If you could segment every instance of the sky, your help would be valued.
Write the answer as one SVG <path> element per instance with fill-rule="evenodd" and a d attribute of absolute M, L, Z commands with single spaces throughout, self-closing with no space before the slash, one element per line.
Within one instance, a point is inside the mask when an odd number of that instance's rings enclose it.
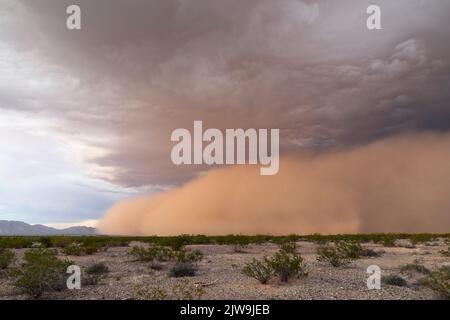
<path fill-rule="evenodd" d="M 349 150 L 403 133 L 446 132 L 450 129 L 450 23 L 450 2 L 439 0 L 341 0 L 248 0 L 0 0 L 0 220 L 14 220 L 55 225 L 76 223 L 89 224 L 98 219 L 114 204 L 126 199 L 173 189 L 206 173 L 210 168 L 202 166 L 175 166 L 170 159 L 170 134 L 176 128 L 192 128 L 194 120 L 202 120 L 205 126 L 213 128 L 280 128 L 281 154 L 306 151 L 325 152 Z M 382 30 L 369 31 L 366 27 L 366 8 L 376 2 L 382 9 Z M 66 7 L 72 4 L 80 5 L 82 15 L 82 30 L 66 29 Z"/>

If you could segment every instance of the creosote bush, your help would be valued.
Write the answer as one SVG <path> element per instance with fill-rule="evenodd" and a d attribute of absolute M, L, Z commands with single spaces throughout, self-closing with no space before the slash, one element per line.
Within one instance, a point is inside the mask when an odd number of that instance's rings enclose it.
<path fill-rule="evenodd" d="M 147 249 L 142 246 L 135 246 L 130 250 L 129 254 L 135 257 L 139 261 L 149 261 L 147 262 L 159 261 L 161 262 L 171 260 L 173 257 L 174 252 L 170 248 L 156 245 L 150 245 Z"/>
<path fill-rule="evenodd" d="M 246 275 L 250 277 L 258 280 L 261 284 L 265 284 L 273 277 L 274 273 L 270 260 L 265 256 L 262 260 L 257 260 L 254 257 L 252 261 L 245 265 L 243 272 Z"/>
<path fill-rule="evenodd" d="M 15 255 L 13 251 L 9 249 L 0 248 L 0 270 L 3 270 L 7 268 L 14 260 Z"/>
<path fill-rule="evenodd" d="M 38 249 L 31 249 L 25 252 L 24 258 L 24 262 L 21 267 L 12 269 L 10 273 L 14 280 L 14 284 L 24 292 L 34 298 L 38 298 L 46 292 L 53 291 L 60 291 L 66 288 L 66 269 L 72 263 L 69 261 L 64 261 L 57 258 L 55 250 L 40 248 Z"/>
<path fill-rule="evenodd" d="M 384 276 L 383 275 L 381 279 L 384 284 L 395 286 L 399 286 L 402 287 L 407 286 L 407 283 L 405 279 L 400 276 L 395 274 L 391 274 L 391 275 Z"/>
<path fill-rule="evenodd" d="M 141 284 L 135 286 L 134 290 L 134 294 L 135 298 L 143 300 L 198 300 L 206 293 L 203 287 L 196 285 L 185 279 L 179 281 L 173 285 L 167 290 L 163 288 L 159 285 L 153 285 L 150 287 Z"/>
<path fill-rule="evenodd" d="M 404 265 L 400 267 L 400 272 L 409 272 L 411 271 L 427 275 L 431 275 L 431 271 L 423 265 L 418 263 L 419 262 L 415 262 L 413 263 Z"/>
<path fill-rule="evenodd" d="M 419 280 L 419 283 L 426 286 L 430 288 L 437 294 L 440 299 L 450 300 L 450 266 L 444 266 L 435 271 L 431 273 L 427 276 Z"/>
<path fill-rule="evenodd" d="M 82 278 L 82 284 L 85 285 L 97 285 L 102 277 L 107 273 L 109 272 L 109 268 L 107 267 L 105 263 L 101 262 L 97 263 L 95 263 L 90 266 L 86 269 L 86 273 Z"/>
<path fill-rule="evenodd" d="M 307 274 L 303 259 L 299 254 L 289 253 L 283 250 L 279 250 L 273 257 L 269 258 L 265 257 L 261 260 L 254 259 L 243 268 L 243 273 L 248 276 L 257 279 L 260 283 L 265 284 L 275 275 L 279 276 L 281 282 L 287 282 L 291 277 L 298 276 L 306 276 Z"/>
<path fill-rule="evenodd" d="M 77 243 L 75 242 L 68 245 L 63 249 L 63 253 L 67 255 L 78 256 L 87 255 L 91 255 L 97 252 L 99 248 L 98 246 L 94 245 L 84 245 L 81 243 Z"/>
<path fill-rule="evenodd" d="M 297 244 L 295 241 L 285 240 L 287 241 L 282 241 L 279 245 L 280 250 L 284 251 L 288 253 L 295 254 L 297 251 Z"/>
<path fill-rule="evenodd" d="M 300 255 L 296 254 L 288 253 L 283 250 L 281 250 L 275 254 L 270 261 L 270 263 L 275 274 L 279 276 L 280 280 L 283 282 L 287 282 L 291 277 L 296 276 L 303 276 L 307 275 L 303 261 L 303 259 Z"/>
<path fill-rule="evenodd" d="M 109 272 L 109 269 L 105 263 L 101 262 L 97 263 L 95 263 L 90 266 L 86 269 L 86 273 L 89 274 L 104 274 Z"/>
<path fill-rule="evenodd" d="M 173 254 L 174 259 L 175 257 L 176 262 L 185 263 L 193 263 L 201 261 L 203 258 L 203 254 L 200 250 L 196 250 L 190 251 L 183 248 L 179 249 L 181 250 L 175 251 Z"/>
<path fill-rule="evenodd" d="M 193 263 L 187 262 L 177 262 L 172 266 L 170 267 L 169 274 L 170 277 L 177 277 L 175 278 L 184 277 L 190 277 L 195 276 L 197 271 L 197 267 Z"/>
<path fill-rule="evenodd" d="M 353 260 L 358 259 L 363 251 L 362 247 L 359 243 L 355 242 L 345 241 L 339 241 L 332 245 L 329 244 L 321 246 L 316 250 L 318 255 L 317 260 L 327 262 L 331 264 L 334 267 L 344 266 L 350 264 Z"/>

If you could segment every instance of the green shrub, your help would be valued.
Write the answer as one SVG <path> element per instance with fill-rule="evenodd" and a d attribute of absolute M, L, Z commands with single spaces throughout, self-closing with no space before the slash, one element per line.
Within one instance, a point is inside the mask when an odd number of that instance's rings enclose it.
<path fill-rule="evenodd" d="M 179 250 L 185 246 L 186 245 L 191 244 L 191 237 L 188 235 L 182 235 L 174 237 L 169 237 L 160 239 L 159 244 L 162 246 L 167 246 L 174 250 Z"/>
<path fill-rule="evenodd" d="M 169 272 L 169 276 L 178 278 L 179 277 L 191 277 L 196 275 L 197 268 L 194 264 L 187 262 L 177 262 L 170 268 Z"/>
<path fill-rule="evenodd" d="M 105 263 L 101 262 L 100 263 L 96 263 L 90 266 L 86 269 L 86 273 L 89 274 L 104 274 L 109 272 L 109 268 L 107 267 Z"/>
<path fill-rule="evenodd" d="M 205 291 L 203 287 L 190 283 L 188 280 L 184 279 L 179 281 L 173 286 L 172 291 L 172 296 L 171 298 L 175 300 L 194 300 L 199 299 L 204 295 Z"/>
<path fill-rule="evenodd" d="M 383 246 L 388 247 L 395 247 L 396 245 L 396 239 L 394 237 L 390 236 L 386 236 L 382 241 Z"/>
<path fill-rule="evenodd" d="M 146 261 L 150 262 L 157 261 L 166 261 L 171 260 L 174 254 L 170 248 L 160 246 L 156 245 L 152 245 L 147 249 L 142 246 L 135 246 L 130 250 L 129 254 L 135 257 L 139 261 Z"/>
<path fill-rule="evenodd" d="M 283 241 L 280 243 L 279 244 L 280 250 L 284 251 L 288 253 L 295 254 L 297 251 L 297 243 L 294 241 L 286 240 L 288 241 Z"/>
<path fill-rule="evenodd" d="M 206 293 L 203 287 L 193 284 L 186 279 L 184 279 L 179 281 L 172 286 L 171 290 L 166 290 L 159 285 L 152 285 L 151 287 L 147 287 L 141 284 L 135 286 L 134 292 L 134 296 L 138 299 L 149 300 L 195 300 L 199 299 Z"/>
<path fill-rule="evenodd" d="M 381 256 L 381 253 L 372 249 L 368 248 L 363 248 L 360 252 L 360 257 L 377 257 Z"/>
<path fill-rule="evenodd" d="M 131 250 L 129 251 L 129 255 L 133 256 L 136 260 L 141 261 L 150 261 L 149 258 L 149 256 L 147 250 L 142 246 L 133 246 Z"/>
<path fill-rule="evenodd" d="M 15 280 L 15 285 L 29 295 L 35 298 L 39 298 L 43 293 L 51 291 L 60 291 L 66 288 L 66 269 L 72 263 L 69 261 L 64 261 L 57 258 L 56 251 L 48 249 L 41 248 L 39 249 L 31 249 L 25 252 L 23 265 L 19 268 L 14 268 L 10 274 Z"/>
<path fill-rule="evenodd" d="M 38 241 L 44 249 L 45 248 L 49 248 L 53 246 L 53 245 L 52 241 L 50 237 L 40 237 L 38 240 Z"/>
<path fill-rule="evenodd" d="M 261 284 L 265 284 L 271 279 L 274 274 L 274 270 L 273 270 L 271 261 L 265 256 L 262 260 L 258 260 L 254 258 L 252 261 L 246 264 L 243 270 L 243 273 L 248 276 L 258 280 Z"/>
<path fill-rule="evenodd" d="M 9 265 L 13 262 L 15 255 L 13 251 L 9 249 L 0 248 L 0 270 L 8 268 Z"/>
<path fill-rule="evenodd" d="M 445 266 L 433 272 L 429 275 L 423 279 L 419 280 L 419 283 L 426 286 L 430 288 L 441 298 L 446 300 L 450 300 L 450 266 Z"/>
<path fill-rule="evenodd" d="M 185 263 L 192 263 L 201 261 L 203 258 L 203 253 L 199 250 L 190 251 L 183 248 L 179 250 L 174 252 L 173 255 L 176 261 L 176 262 Z"/>
<path fill-rule="evenodd" d="M 407 283 L 405 279 L 400 276 L 395 274 L 390 274 L 392 275 L 382 276 L 382 279 L 381 279 L 384 284 L 395 286 L 399 286 L 404 287 L 402 286 L 407 286 Z"/>
<path fill-rule="evenodd" d="M 148 259 L 150 259 L 150 261 L 155 261 L 153 260 L 160 261 L 167 261 L 172 259 L 174 253 L 173 252 L 170 248 L 161 246 L 158 246 L 154 245 L 156 246 L 151 246 L 147 249 L 148 255 Z"/>
<path fill-rule="evenodd" d="M 338 241 L 333 245 L 328 245 L 320 246 L 317 250 L 318 257 L 317 258 L 318 261 L 322 261 L 330 263 L 333 267 L 337 267 L 347 265 L 351 263 L 354 260 L 360 257 L 363 250 L 359 243 L 351 242 Z"/>
<path fill-rule="evenodd" d="M 416 262 L 415 263 L 409 264 L 404 265 L 400 267 L 400 271 L 402 272 L 406 272 L 411 271 L 416 272 L 427 275 L 431 274 L 431 271 L 423 265 L 420 264 Z"/>
<path fill-rule="evenodd" d="M 87 255 L 91 255 L 97 252 L 98 250 L 98 246 L 92 245 L 84 246 L 83 244 L 79 243 L 72 243 L 64 248 L 63 251 L 66 255 L 78 256 Z"/>
<path fill-rule="evenodd" d="M 274 255 L 270 261 L 270 263 L 275 274 L 279 276 L 282 282 L 287 282 L 291 277 L 296 276 L 303 276 L 307 275 L 303 262 L 303 258 L 299 255 L 295 254 L 290 254 L 286 252 L 281 250 Z"/>
<path fill-rule="evenodd" d="M 347 257 L 354 260 L 359 259 L 363 250 L 363 249 L 360 243 L 355 241 L 341 241 L 336 244 L 336 245 L 341 252 Z"/>

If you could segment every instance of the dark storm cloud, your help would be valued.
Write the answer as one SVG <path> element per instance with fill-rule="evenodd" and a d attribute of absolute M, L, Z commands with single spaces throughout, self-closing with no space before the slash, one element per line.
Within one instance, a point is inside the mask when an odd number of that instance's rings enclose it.
<path fill-rule="evenodd" d="M 192 120 L 203 120 L 205 126 L 221 128 L 256 127 L 281 128 L 282 151 L 341 148 L 364 144 L 382 137 L 405 131 L 446 130 L 450 127 L 449 31 L 450 3 L 443 1 L 381 1 L 383 30 L 370 32 L 365 28 L 366 11 L 369 1 L 229 0 L 198 0 L 194 1 L 172 0 L 96 0 L 66 1 L 36 0 L 6 1 L 0 6 L 0 42 L 8 74 L 0 75 L 0 107 L 51 116 L 61 121 L 60 132 L 88 145 L 105 150 L 104 154 L 86 157 L 85 161 L 111 169 L 107 178 L 121 185 L 134 186 L 153 184 L 172 185 L 188 179 L 195 173 L 192 168 L 174 166 L 170 160 L 170 132 L 179 127 L 192 128 Z M 65 8 L 70 4 L 80 4 L 82 11 L 82 31 L 70 31 L 65 28 Z M 10 66 L 18 60 L 25 66 L 18 71 Z M 30 75 L 38 83 L 29 83 Z"/>

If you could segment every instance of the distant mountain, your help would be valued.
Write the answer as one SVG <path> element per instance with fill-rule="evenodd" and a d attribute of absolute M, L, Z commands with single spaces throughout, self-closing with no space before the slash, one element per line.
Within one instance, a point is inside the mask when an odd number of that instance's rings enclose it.
<path fill-rule="evenodd" d="M 16 221 L 12 221 L 0 220 L 0 236 L 21 235 L 25 236 L 38 235 L 92 235 L 96 234 L 96 229 L 94 228 L 82 226 L 76 226 L 64 229 L 59 229 L 53 228 L 38 224 L 34 225 L 31 225 L 24 222 Z"/>

